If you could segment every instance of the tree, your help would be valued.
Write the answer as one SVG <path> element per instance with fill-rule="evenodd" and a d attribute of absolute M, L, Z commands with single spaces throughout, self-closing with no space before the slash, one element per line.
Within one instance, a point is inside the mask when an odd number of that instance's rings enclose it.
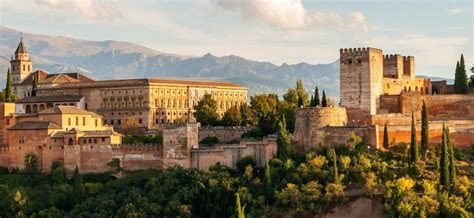
<path fill-rule="evenodd" d="M 455 93 L 460 94 L 464 94 L 466 93 L 467 83 L 467 77 L 466 72 L 464 58 L 462 53 L 461 56 L 460 61 L 458 61 L 456 65 L 455 76 L 454 87 Z"/>
<path fill-rule="evenodd" d="M 269 164 L 268 161 L 265 165 L 265 182 L 267 185 L 271 185 L 272 181 L 271 176 L 271 169 Z"/>
<path fill-rule="evenodd" d="M 410 160 L 412 164 L 415 164 L 419 159 L 419 154 L 417 140 L 416 134 L 415 117 L 413 111 L 412 114 L 412 119 L 411 134 L 410 153 Z"/>
<path fill-rule="evenodd" d="M 9 67 L 7 71 L 7 76 L 6 87 L 4 93 L 5 93 L 4 96 L 5 102 L 11 102 L 13 101 L 12 86 L 12 78 L 11 73 Z"/>
<path fill-rule="evenodd" d="M 449 178 L 449 165 L 447 137 L 446 129 L 444 123 L 443 124 L 443 128 L 442 139 L 440 155 L 440 168 L 439 166 L 440 174 L 440 184 L 448 188 L 450 179 Z"/>
<path fill-rule="evenodd" d="M 256 95 L 251 97 L 250 107 L 252 111 L 255 118 L 256 118 L 258 127 L 260 128 L 265 135 L 271 134 L 275 133 L 276 129 L 277 121 L 277 109 L 279 105 L 278 96 L 274 94 L 264 94 L 260 95 Z"/>
<path fill-rule="evenodd" d="M 38 170 L 38 159 L 37 155 L 31 152 L 30 152 L 26 154 L 25 153 L 24 159 L 25 171 L 29 173 L 36 173 Z"/>
<path fill-rule="evenodd" d="M 239 106 L 235 105 L 228 109 L 224 114 L 221 121 L 221 124 L 225 126 L 237 126 L 241 125 L 242 121 L 242 117 L 238 107 Z"/>
<path fill-rule="evenodd" d="M 285 116 L 282 116 L 282 117 L 278 125 L 278 129 L 277 146 L 278 144 L 277 151 L 277 157 L 281 159 L 285 159 L 288 158 L 289 148 L 291 141 L 290 136 L 287 130 L 286 125 Z"/>
<path fill-rule="evenodd" d="M 217 106 L 217 102 L 213 99 L 211 94 L 205 94 L 203 97 L 194 108 L 195 112 L 193 114 L 197 121 L 201 123 L 201 125 L 206 126 L 212 125 L 217 125 L 218 121 Z"/>
<path fill-rule="evenodd" d="M 424 152 L 425 152 L 428 150 L 429 142 L 429 131 L 428 120 L 427 107 L 425 101 L 423 101 L 421 116 L 422 114 L 422 118 L 421 137 L 421 147 Z"/>
<path fill-rule="evenodd" d="M 36 96 L 37 87 L 38 85 L 38 80 L 36 76 L 37 75 L 33 75 L 32 85 L 31 96 Z"/>
<path fill-rule="evenodd" d="M 314 107 L 316 107 L 320 105 L 320 100 L 318 87 L 315 88 L 314 101 Z"/>
<path fill-rule="evenodd" d="M 303 99 L 299 97 L 298 100 L 298 108 L 305 106 L 304 105 Z"/>
<path fill-rule="evenodd" d="M 336 149 L 330 149 L 329 152 L 329 158 L 333 159 L 332 160 L 332 169 L 333 183 L 339 183 L 338 173 L 337 164 L 337 156 L 335 150 Z"/>
<path fill-rule="evenodd" d="M 383 143 L 383 147 L 386 149 L 390 148 L 389 147 L 389 143 L 388 132 L 387 125 L 385 122 L 384 128 Z"/>
<path fill-rule="evenodd" d="M 302 102 L 302 106 L 303 106 L 307 105 L 309 100 L 309 96 L 305 89 L 304 88 L 301 78 L 297 80 L 296 89 L 296 93 L 298 97 L 298 102 L 300 98 Z"/>
<path fill-rule="evenodd" d="M 72 181 L 73 190 L 73 194 L 75 198 L 76 203 L 80 203 L 82 201 L 84 190 L 83 191 L 82 181 L 82 177 L 80 173 L 79 172 L 78 166 L 76 164 L 75 170 L 73 174 Z"/>
<path fill-rule="evenodd" d="M 235 194 L 236 198 L 236 208 L 237 218 L 245 218 L 245 204 L 242 208 L 240 201 L 240 197 L 238 193 Z"/>
<path fill-rule="evenodd" d="M 314 107 L 315 102 L 314 101 L 314 97 L 315 96 L 311 95 L 310 103 L 310 107 Z"/>
<path fill-rule="evenodd" d="M 448 148 L 449 155 L 448 153 L 449 161 L 449 181 L 450 185 L 455 185 L 456 173 L 456 163 L 453 145 L 451 142 L 450 137 L 450 132 L 449 127 L 446 127 L 446 141 Z"/>
<path fill-rule="evenodd" d="M 327 107 L 328 106 L 327 103 L 326 95 L 324 89 L 323 92 L 321 103 L 322 108 L 323 107 Z"/>
<path fill-rule="evenodd" d="M 255 125 L 255 121 L 251 110 L 249 106 L 246 104 L 242 104 L 239 109 L 241 116 L 241 125 L 244 126 L 251 126 Z"/>

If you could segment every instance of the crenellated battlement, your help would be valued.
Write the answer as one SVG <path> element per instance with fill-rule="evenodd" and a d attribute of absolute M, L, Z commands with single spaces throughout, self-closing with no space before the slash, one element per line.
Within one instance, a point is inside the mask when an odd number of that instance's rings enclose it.
<path fill-rule="evenodd" d="M 341 48 L 340 51 L 340 56 L 343 57 L 357 56 L 369 54 L 367 53 L 371 52 L 382 53 L 382 50 L 380 49 L 368 47 L 363 47 L 361 48 Z"/>
<path fill-rule="evenodd" d="M 143 151 L 152 151 L 150 152 L 162 150 L 162 144 L 143 144 L 139 143 L 137 144 L 122 144 L 100 145 L 81 145 L 81 152 L 124 152 Z"/>
<path fill-rule="evenodd" d="M 385 54 L 387 55 L 383 55 L 384 62 L 389 61 L 397 61 L 399 57 L 400 58 L 403 59 L 402 56 L 403 55 L 397 54 Z"/>

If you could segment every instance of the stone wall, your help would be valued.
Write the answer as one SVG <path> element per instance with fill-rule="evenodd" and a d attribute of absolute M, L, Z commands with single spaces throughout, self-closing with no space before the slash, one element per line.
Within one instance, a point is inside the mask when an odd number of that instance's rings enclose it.
<path fill-rule="evenodd" d="M 163 164 L 165 168 L 170 166 L 177 165 L 187 168 L 191 167 L 190 166 L 191 155 L 190 150 L 198 147 L 198 133 L 199 123 L 187 123 L 182 125 L 178 125 L 174 127 L 167 128 L 163 130 Z"/>
<path fill-rule="evenodd" d="M 331 126 L 345 126 L 348 122 L 345 108 L 333 108 L 327 107 L 323 108 L 309 107 L 303 108 L 298 108 L 296 113 L 295 124 L 295 130 L 293 136 L 294 140 L 301 144 L 306 148 L 311 147 L 311 140 L 313 136 L 313 131 L 322 127 Z"/>
<path fill-rule="evenodd" d="M 209 167 L 214 165 L 219 162 L 221 164 L 235 169 L 237 161 L 246 156 L 250 156 L 254 157 L 257 163 L 257 166 L 262 167 L 276 154 L 277 146 L 276 141 L 276 137 L 267 137 L 260 141 L 241 141 L 240 144 L 236 144 L 228 145 L 222 144 L 214 147 L 208 148 L 203 147 L 195 149 L 192 149 L 192 158 L 191 162 L 192 167 L 197 168 L 201 170 L 208 170 Z"/>
<path fill-rule="evenodd" d="M 234 141 L 240 141 L 242 135 L 248 131 L 250 130 L 250 128 L 242 127 L 202 127 L 200 128 L 199 129 L 199 141 L 200 141 L 207 137 L 211 137 L 213 136 L 218 138 L 220 143 L 224 143 Z"/>
<path fill-rule="evenodd" d="M 421 95 L 412 93 L 400 94 L 401 113 L 408 114 L 414 111 L 420 112 L 422 107 L 423 99 L 426 103 L 428 108 L 428 114 L 430 118 L 434 120 L 469 119 L 474 119 L 474 95 L 470 94 L 460 95 Z"/>
<path fill-rule="evenodd" d="M 338 127 L 325 127 L 313 130 L 308 140 L 309 144 L 309 148 L 320 146 L 327 146 L 344 144 L 348 144 L 348 141 L 351 135 L 354 134 L 361 137 L 366 143 L 372 146 L 377 148 L 379 147 L 378 134 L 378 126 L 342 126 Z"/>

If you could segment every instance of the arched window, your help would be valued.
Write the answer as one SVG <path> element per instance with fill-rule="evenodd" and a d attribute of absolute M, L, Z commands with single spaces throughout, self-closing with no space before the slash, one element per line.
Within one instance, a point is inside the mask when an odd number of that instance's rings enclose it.
<path fill-rule="evenodd" d="M 68 140 L 68 145 L 73 145 L 73 140 L 74 139 L 70 138 Z"/>
<path fill-rule="evenodd" d="M 34 103 L 32 110 L 33 113 L 37 113 L 38 111 L 38 106 L 35 104 Z"/>
<path fill-rule="evenodd" d="M 32 111 L 31 110 L 31 106 L 30 105 L 26 105 L 25 113 L 26 112 L 27 113 L 31 113 Z"/>

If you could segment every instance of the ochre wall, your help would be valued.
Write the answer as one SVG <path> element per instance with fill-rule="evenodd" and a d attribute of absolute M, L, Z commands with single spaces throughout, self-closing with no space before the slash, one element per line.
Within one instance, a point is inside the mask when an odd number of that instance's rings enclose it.
<path fill-rule="evenodd" d="M 251 129 L 252 128 L 236 127 L 202 127 L 200 128 L 199 129 L 199 141 L 200 141 L 207 137 L 214 136 L 218 138 L 220 143 L 224 143 L 232 141 L 240 141 L 242 135 Z"/>

